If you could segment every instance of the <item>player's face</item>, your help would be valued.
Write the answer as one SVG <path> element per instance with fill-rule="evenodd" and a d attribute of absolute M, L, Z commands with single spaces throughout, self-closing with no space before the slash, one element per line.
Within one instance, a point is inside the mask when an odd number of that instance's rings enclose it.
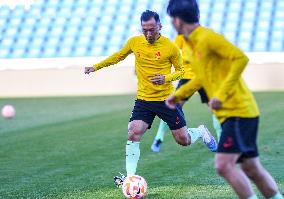
<path fill-rule="evenodd" d="M 173 17 L 172 19 L 172 23 L 178 34 L 183 34 L 182 29 L 182 23 L 180 19 L 176 17 Z"/>
<path fill-rule="evenodd" d="M 149 19 L 151 20 L 146 21 L 142 21 L 141 26 L 142 24 L 142 31 L 147 41 L 151 44 L 152 44 L 159 38 L 160 34 L 161 24 L 156 22 L 154 18 Z"/>

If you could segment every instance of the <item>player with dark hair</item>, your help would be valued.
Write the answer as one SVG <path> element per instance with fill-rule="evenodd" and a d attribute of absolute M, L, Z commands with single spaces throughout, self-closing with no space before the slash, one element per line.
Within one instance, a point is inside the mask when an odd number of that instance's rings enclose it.
<path fill-rule="evenodd" d="M 203 86 L 209 99 L 209 105 L 219 120 L 222 126 L 222 132 L 215 158 L 215 167 L 219 175 L 223 177 L 232 187 L 237 194 L 242 199 L 254 199 L 258 197 L 253 193 L 253 189 L 249 179 L 252 180 L 265 198 L 276 199 L 284 199 L 278 190 L 277 184 L 271 175 L 261 165 L 256 141 L 258 128 L 259 116 L 259 112 L 257 104 L 253 96 L 242 79 L 241 75 L 248 62 L 247 56 L 238 48 L 229 42 L 222 36 L 204 27 L 199 24 L 199 9 L 196 0 L 170 0 L 167 9 L 168 14 L 171 16 L 173 25 L 179 34 L 183 34 L 186 40 L 190 50 L 189 55 L 195 75 L 194 79 L 180 88 L 176 93 L 167 99 L 166 104 L 173 109 L 178 102 L 186 97 L 191 95 L 197 90 Z M 240 162 L 240 168 L 236 166 Z"/>
<path fill-rule="evenodd" d="M 128 126 L 128 140 L 126 146 L 126 166 L 127 176 L 135 175 L 140 154 L 140 150 L 139 146 L 141 138 L 148 128 L 149 129 L 156 115 L 165 121 L 171 129 L 173 136 L 177 143 L 183 146 L 187 146 L 195 142 L 198 138 L 202 138 L 204 142 L 211 151 L 216 151 L 216 141 L 204 125 L 194 128 L 187 129 L 182 110 L 179 106 L 174 111 L 165 105 L 165 100 L 175 91 L 172 82 L 182 77 L 183 73 L 182 57 L 177 46 L 173 44 L 170 40 L 160 34 L 161 25 L 158 13 L 147 10 L 141 14 L 141 23 L 143 35 L 135 36 L 129 39 L 122 49 L 101 62 L 90 67 L 85 67 L 85 73 L 87 74 L 117 63 L 127 57 L 130 53 L 134 53 L 135 57 L 135 69 L 138 81 L 138 86 L 137 97 Z M 116 185 L 119 186 L 123 184 L 124 176 L 116 176 L 114 179 Z M 171 73 L 172 64 L 175 68 L 175 72 Z"/>

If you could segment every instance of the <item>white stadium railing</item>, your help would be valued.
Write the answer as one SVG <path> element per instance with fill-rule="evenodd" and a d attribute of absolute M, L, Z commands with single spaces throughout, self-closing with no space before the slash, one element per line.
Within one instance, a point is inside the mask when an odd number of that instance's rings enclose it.
<path fill-rule="evenodd" d="M 134 69 L 134 57 L 130 56 L 116 65 L 101 70 L 93 74 L 87 75 L 84 74 L 84 67 L 89 66 L 102 60 L 105 57 L 95 58 L 91 57 L 87 58 L 63 58 L 19 59 L 0 59 L 0 89 L 1 97 L 39 96 L 91 95 L 101 95 L 124 94 L 135 93 L 137 85 Z M 280 90 L 284 90 L 284 53 L 280 52 L 278 53 L 247 53 L 250 59 L 249 65 L 244 71 L 243 76 L 249 87 L 255 91 Z"/>

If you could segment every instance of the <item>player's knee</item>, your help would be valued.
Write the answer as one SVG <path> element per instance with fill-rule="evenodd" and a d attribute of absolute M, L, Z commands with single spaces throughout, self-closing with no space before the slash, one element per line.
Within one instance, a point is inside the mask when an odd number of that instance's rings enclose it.
<path fill-rule="evenodd" d="M 128 140 L 138 141 L 136 140 L 139 139 L 143 133 L 143 131 L 141 129 L 137 128 L 136 128 L 133 126 L 129 126 L 128 129 Z"/>
<path fill-rule="evenodd" d="M 215 159 L 215 169 L 218 174 L 219 175 L 225 177 L 230 170 L 231 168 L 230 169 L 230 164 L 229 164 L 226 162 L 219 159 Z"/>
<path fill-rule="evenodd" d="M 186 126 L 184 127 L 183 127 L 179 129 L 175 130 L 171 130 L 172 132 L 172 134 L 174 138 L 179 145 L 186 146 L 190 145 L 190 140 L 191 142 L 189 135 L 188 135 Z"/>
<path fill-rule="evenodd" d="M 215 169 L 218 174 L 218 175 L 222 176 L 226 176 L 226 174 L 228 171 L 228 170 L 227 166 L 223 164 L 217 164 L 219 163 L 216 164 L 215 162 Z"/>
<path fill-rule="evenodd" d="M 189 144 L 189 139 L 187 135 L 186 134 L 182 135 L 184 134 L 180 135 L 179 135 L 175 137 L 176 142 L 181 145 L 184 146 L 190 145 Z"/>

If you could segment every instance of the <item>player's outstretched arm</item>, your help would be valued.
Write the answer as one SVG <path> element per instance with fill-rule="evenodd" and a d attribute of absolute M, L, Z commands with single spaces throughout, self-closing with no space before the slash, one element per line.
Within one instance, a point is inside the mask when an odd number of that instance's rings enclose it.
<path fill-rule="evenodd" d="M 85 67 L 85 74 L 90 74 L 88 73 L 94 72 L 102 68 L 107 67 L 111 65 L 113 65 L 123 60 L 131 53 L 132 53 L 131 46 L 131 39 L 127 41 L 127 42 L 123 48 L 117 52 L 113 54 L 104 60 L 98 63 L 93 65 L 93 67 Z"/>

